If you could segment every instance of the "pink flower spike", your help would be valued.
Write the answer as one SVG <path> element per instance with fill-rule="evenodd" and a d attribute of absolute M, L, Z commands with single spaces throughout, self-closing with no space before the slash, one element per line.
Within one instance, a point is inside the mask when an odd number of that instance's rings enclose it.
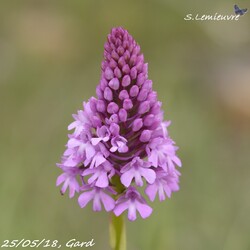
<path fill-rule="evenodd" d="M 60 193 L 65 193 L 68 188 L 70 198 L 79 193 L 78 202 L 80 207 L 84 207 L 93 200 L 93 211 L 100 211 L 103 207 L 107 211 L 112 211 L 118 216 L 128 209 L 128 219 L 132 221 L 137 218 L 137 211 L 143 219 L 151 215 L 152 209 L 136 188 L 140 187 L 141 192 L 153 202 L 158 194 L 160 202 L 171 197 L 172 193 L 179 190 L 179 182 L 180 174 L 176 169 L 181 166 L 181 161 L 177 155 L 178 148 L 169 135 L 168 128 L 170 121 L 164 121 L 162 104 L 158 99 L 157 92 L 153 90 L 153 81 L 148 78 L 148 64 L 145 60 L 139 45 L 127 31 L 121 27 L 111 29 L 104 46 L 104 57 L 101 66 L 100 82 L 96 87 L 96 97 L 92 96 L 87 102 L 83 102 L 82 108 L 72 115 L 74 119 L 67 129 L 73 131 L 68 136 L 65 150 L 61 158 L 61 162 L 57 165 L 62 172 L 57 179 L 56 185 L 62 185 Z"/>

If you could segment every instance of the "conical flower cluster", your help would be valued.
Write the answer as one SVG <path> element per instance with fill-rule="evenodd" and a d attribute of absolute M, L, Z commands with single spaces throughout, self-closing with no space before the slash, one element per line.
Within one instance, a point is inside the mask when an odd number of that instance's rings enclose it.
<path fill-rule="evenodd" d="M 137 210 L 143 219 L 152 214 L 152 209 L 139 191 L 138 187 L 145 187 L 144 192 L 151 202 L 158 194 L 160 202 L 171 196 L 171 193 L 179 189 L 178 183 L 180 174 L 175 167 L 181 165 L 181 161 L 176 155 L 177 148 L 168 133 L 167 128 L 171 122 L 163 120 L 163 112 L 161 108 L 161 104 L 157 99 L 157 93 L 152 90 L 152 81 L 148 79 L 148 64 L 144 62 L 144 56 L 140 51 L 140 47 L 126 30 L 120 27 L 112 29 L 105 44 L 104 59 L 102 63 L 102 69 L 100 82 L 96 89 L 97 98 L 91 97 L 88 102 L 83 102 L 83 109 L 73 115 L 74 121 L 67 128 L 75 131 L 68 136 L 67 148 L 62 157 L 62 161 L 58 165 L 63 172 L 57 179 L 57 185 L 63 184 L 61 190 L 62 194 L 69 188 L 69 196 L 73 197 L 76 192 L 80 194 L 78 200 L 80 207 L 85 207 L 89 202 L 93 202 L 93 211 L 100 211 L 103 206 L 106 211 L 112 211 L 117 217 L 127 209 L 129 220 L 136 220 Z"/>

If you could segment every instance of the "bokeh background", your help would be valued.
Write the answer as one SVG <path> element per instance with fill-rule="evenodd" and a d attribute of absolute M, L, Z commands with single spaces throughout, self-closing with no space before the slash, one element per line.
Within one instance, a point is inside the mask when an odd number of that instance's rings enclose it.
<path fill-rule="evenodd" d="M 107 35 L 113 26 L 122 26 L 129 30 L 140 45 L 146 59 L 149 63 L 149 74 L 163 104 L 166 119 L 172 120 L 170 133 L 180 148 L 179 155 L 183 162 L 180 192 L 174 194 L 172 198 L 163 203 L 157 202 L 153 203 L 154 212 L 148 220 L 139 219 L 132 223 L 127 220 L 128 250 L 236 250 L 250 250 L 250 62 L 250 16 L 248 12 L 237 21 L 183 21 L 186 14 L 233 14 L 233 1 L 224 0 L 202 1 L 166 1 L 162 0 L 148 1 L 72 0 L 36 1 L 1 0 L 0 5 L 0 168 L 0 244 L 6 239 L 57 239 L 63 243 L 73 238 L 84 241 L 94 238 L 96 243 L 92 250 L 109 250 L 108 229 L 108 213 L 93 213 L 90 205 L 85 209 L 79 208 L 76 197 L 72 201 L 66 196 L 61 196 L 54 183 L 60 172 L 55 163 L 59 161 L 67 139 L 67 126 L 72 120 L 71 114 L 81 107 L 82 101 L 95 94 L 95 86 L 99 82 L 103 47 Z M 250 8 L 249 1 L 240 1 L 238 6 Z"/>

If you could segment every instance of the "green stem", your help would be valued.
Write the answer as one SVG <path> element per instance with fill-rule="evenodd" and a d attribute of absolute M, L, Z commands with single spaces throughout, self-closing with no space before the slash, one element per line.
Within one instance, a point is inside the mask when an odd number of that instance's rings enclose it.
<path fill-rule="evenodd" d="M 112 250 L 126 250 L 126 236 L 125 223 L 124 219 L 122 215 L 117 217 L 112 213 L 111 212 L 110 221 L 110 243 Z"/>

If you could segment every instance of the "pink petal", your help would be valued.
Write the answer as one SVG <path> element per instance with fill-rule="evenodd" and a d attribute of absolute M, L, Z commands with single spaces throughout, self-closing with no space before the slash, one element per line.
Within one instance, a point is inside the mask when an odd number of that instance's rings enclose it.
<path fill-rule="evenodd" d="M 171 183 L 171 190 L 174 191 L 178 191 L 179 190 L 179 186 L 178 183 Z"/>
<path fill-rule="evenodd" d="M 181 167 L 182 165 L 181 161 L 177 156 L 173 156 L 175 157 L 172 157 L 172 159 L 176 164 L 177 166 Z"/>
<path fill-rule="evenodd" d="M 100 194 L 98 193 L 99 194 L 95 194 L 93 201 L 93 211 L 101 211 L 102 207 L 101 208 L 101 203 Z"/>
<path fill-rule="evenodd" d="M 155 184 L 150 185 L 146 188 L 145 192 L 151 201 L 154 201 L 155 198 L 158 190 L 158 186 L 155 182 Z"/>
<path fill-rule="evenodd" d="M 130 203 L 130 204 L 128 208 L 128 219 L 132 221 L 134 221 L 136 218 L 136 206 L 134 202 Z"/>
<path fill-rule="evenodd" d="M 97 167 L 106 161 L 106 160 L 100 153 L 96 155 L 95 160 L 95 166 Z"/>
<path fill-rule="evenodd" d="M 102 139 L 103 138 L 93 138 L 92 137 L 91 142 L 94 146 L 98 144 Z"/>
<path fill-rule="evenodd" d="M 61 189 L 61 192 L 64 194 L 66 191 L 69 185 L 69 181 L 68 178 L 67 178 L 64 183 Z"/>
<path fill-rule="evenodd" d="M 143 186 L 143 181 L 141 177 L 141 175 L 139 171 L 136 171 L 134 175 L 135 175 L 135 179 L 136 185 L 141 186 Z"/>
<path fill-rule="evenodd" d="M 118 216 L 122 214 L 126 209 L 128 209 L 130 202 L 131 201 L 127 201 L 116 205 L 113 211 L 116 216 Z"/>
<path fill-rule="evenodd" d="M 156 150 L 152 150 L 150 156 L 149 155 L 148 159 L 152 164 L 155 168 L 156 167 L 158 166 L 158 156 L 156 152 L 154 151 Z"/>
<path fill-rule="evenodd" d="M 143 219 L 144 219 L 150 216 L 152 212 L 153 211 L 151 207 L 146 204 L 143 204 L 137 201 L 136 202 L 136 208 L 140 214 Z"/>
<path fill-rule="evenodd" d="M 102 172 L 100 176 L 98 178 L 96 183 L 94 184 L 98 187 L 103 188 L 107 187 L 109 183 L 108 179 L 107 174 L 106 172 Z"/>
<path fill-rule="evenodd" d="M 78 199 L 78 202 L 81 208 L 85 207 L 90 201 L 91 200 L 93 199 L 95 194 L 95 190 L 90 190 L 92 191 L 85 192 L 80 195 Z"/>
<path fill-rule="evenodd" d="M 86 157 L 87 159 L 91 159 L 95 154 L 95 150 L 94 147 L 89 144 L 88 146 L 87 144 L 86 151 Z"/>
<path fill-rule="evenodd" d="M 91 174 L 95 172 L 94 171 L 93 169 L 86 169 L 86 171 L 85 169 L 81 175 L 83 176 L 86 176 Z"/>
<path fill-rule="evenodd" d="M 117 151 L 118 147 L 116 146 L 112 146 L 110 149 L 111 152 L 113 152 Z"/>
<path fill-rule="evenodd" d="M 79 185 L 77 181 L 73 176 L 70 180 L 69 189 L 69 197 L 72 198 L 74 197 L 75 192 L 79 192 Z"/>
<path fill-rule="evenodd" d="M 167 163 L 165 162 L 161 163 L 160 165 L 164 171 L 165 169 L 166 173 L 168 171 L 167 167 Z"/>
<path fill-rule="evenodd" d="M 159 187 L 158 191 L 159 193 L 158 192 L 159 196 L 159 200 L 162 201 L 166 199 L 163 186 L 162 183 Z"/>
<path fill-rule="evenodd" d="M 79 163 L 77 162 L 76 161 L 71 158 L 73 157 L 69 157 L 63 164 L 64 166 L 69 167 L 74 167 Z"/>
<path fill-rule="evenodd" d="M 88 179 L 88 184 L 90 184 L 94 182 L 99 176 L 99 173 L 98 172 L 94 172 L 92 176 Z"/>
<path fill-rule="evenodd" d="M 76 121 L 72 122 L 70 125 L 69 123 L 68 130 L 71 130 L 77 127 L 78 123 L 78 121 Z"/>
<path fill-rule="evenodd" d="M 154 170 L 150 169 L 140 168 L 140 173 L 146 180 L 149 184 L 153 184 L 156 178 L 156 175 Z"/>
<path fill-rule="evenodd" d="M 105 209 L 107 212 L 111 211 L 114 207 L 115 206 L 115 202 L 110 196 L 103 192 L 101 194 L 101 199 Z"/>
<path fill-rule="evenodd" d="M 167 196 L 170 198 L 171 196 L 171 189 L 170 188 L 166 183 L 163 187 L 164 191 L 165 191 Z"/>
<path fill-rule="evenodd" d="M 128 147 L 125 145 L 124 145 L 117 150 L 121 153 L 126 153 L 128 151 Z"/>
<path fill-rule="evenodd" d="M 74 149 L 69 148 L 71 149 L 68 148 L 65 150 L 63 155 L 65 156 L 69 156 L 74 153 Z"/>
<path fill-rule="evenodd" d="M 68 175 L 65 173 L 63 173 L 59 176 L 58 177 L 56 181 L 56 186 L 58 186 L 64 182 Z"/>
<path fill-rule="evenodd" d="M 80 141 L 75 139 L 76 138 L 72 138 L 71 140 L 70 138 L 67 144 L 67 145 L 69 148 L 73 148 L 78 146 L 82 143 Z"/>
<path fill-rule="evenodd" d="M 130 183 L 131 185 L 132 180 L 134 177 L 134 170 L 132 169 L 127 171 L 121 175 L 121 181 L 124 186 L 129 187 Z"/>
<path fill-rule="evenodd" d="M 172 161 L 168 155 L 167 158 L 167 162 L 169 171 L 174 171 L 175 167 Z"/>
<path fill-rule="evenodd" d="M 103 138 L 103 141 L 106 142 L 109 140 L 109 136 L 107 136 Z"/>

